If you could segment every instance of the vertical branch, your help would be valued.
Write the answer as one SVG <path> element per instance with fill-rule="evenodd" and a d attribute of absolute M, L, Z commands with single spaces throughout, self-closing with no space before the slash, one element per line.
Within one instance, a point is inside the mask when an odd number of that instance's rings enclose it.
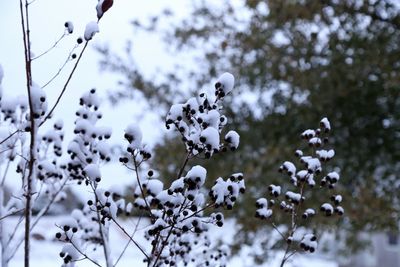
<path fill-rule="evenodd" d="M 160 257 L 175 226 L 175 223 L 173 223 L 164 241 L 162 238 L 161 233 L 158 234 L 155 240 L 156 240 L 155 244 L 153 245 L 152 254 L 152 259 L 156 252 L 157 256 L 153 264 L 153 267 L 155 267 L 160 258 Z M 182 175 L 185 168 L 190 158 L 191 152 L 191 151 L 186 154 L 185 159 L 177 175 L 177 179 L 179 179 Z M 185 199 L 179 211 L 180 214 L 184 206 L 186 200 L 186 196 Z M 161 243 L 161 247 L 158 252 L 157 250 L 157 246 L 160 241 Z M 148 264 L 149 267 L 152 263 L 150 260 Z"/>
<path fill-rule="evenodd" d="M 47 204 L 40 210 L 35 218 L 30 224 L 30 233 L 38 223 L 42 217 L 46 214 L 51 207 L 55 201 L 60 192 L 62 191 L 66 184 L 68 180 L 67 178 L 60 186 L 60 187 L 53 195 Z M 8 253 L 8 260 L 12 258 L 13 257 L 24 240 L 25 239 L 21 239 L 17 241 L 15 246 L 12 251 Z M 10 243 L 12 238 L 11 237 L 9 241 Z"/>
<path fill-rule="evenodd" d="M 298 218 L 298 214 L 300 209 L 301 204 L 302 206 L 302 201 L 300 201 L 300 202 L 296 207 L 296 209 L 293 209 L 291 213 L 291 228 L 289 231 L 288 237 L 283 239 L 286 239 L 292 236 L 293 236 L 297 229 Z M 293 252 L 289 254 L 291 246 L 291 242 L 287 242 L 287 246 L 283 257 L 281 261 L 280 267 L 283 267 L 287 260 L 297 252 L 293 250 Z M 306 182 L 304 181 L 305 182 L 301 182 L 300 191 L 300 195 L 301 195 L 300 199 L 303 197 L 304 193 L 304 187 Z M 276 226 L 275 229 L 277 229 Z"/>
<path fill-rule="evenodd" d="M 110 256 L 111 255 L 108 240 L 108 233 L 106 233 L 106 229 L 103 226 L 100 216 L 100 212 L 98 208 L 98 203 L 101 203 L 97 195 L 95 186 L 91 185 L 92 188 L 95 196 L 96 210 L 97 220 L 99 227 L 99 233 L 101 238 L 106 264 L 107 267 L 112 267 L 112 264 Z"/>
<path fill-rule="evenodd" d="M 29 263 L 30 255 L 29 257 L 30 247 L 30 225 L 32 202 L 32 178 L 34 169 L 35 153 L 36 126 L 33 114 L 33 102 L 31 94 L 32 78 L 31 62 L 30 41 L 29 15 L 28 10 L 28 4 L 25 0 L 25 15 L 22 0 L 20 0 L 20 12 L 24 46 L 25 64 L 25 69 L 27 88 L 28 98 L 30 110 L 30 122 L 31 126 L 30 133 L 30 153 L 28 169 L 28 176 L 26 180 L 25 189 L 26 204 L 25 205 L 25 234 L 24 239 L 25 243 L 24 252 L 24 266 L 29 267 Z"/>

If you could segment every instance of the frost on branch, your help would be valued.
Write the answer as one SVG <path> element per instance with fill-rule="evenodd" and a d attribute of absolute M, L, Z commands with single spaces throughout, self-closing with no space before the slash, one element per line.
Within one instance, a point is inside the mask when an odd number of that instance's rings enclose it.
<path fill-rule="evenodd" d="M 215 91 L 216 96 L 223 97 L 229 93 L 233 88 L 234 84 L 234 76 L 231 74 L 227 72 L 220 76 L 216 84 L 215 83 L 216 93 Z"/>
<path fill-rule="evenodd" d="M 100 101 L 94 88 L 80 98 L 80 103 L 81 107 L 77 110 L 74 131 L 75 136 L 71 142 L 69 143 L 67 152 L 70 156 L 70 159 L 67 165 L 67 169 L 72 180 L 76 180 L 79 184 L 84 183 L 95 188 L 101 180 L 99 165 L 104 162 L 105 163 L 111 161 L 111 149 L 107 141 L 111 136 L 111 128 L 97 125 L 98 120 L 102 118 L 102 114 L 99 110 Z"/>
<path fill-rule="evenodd" d="M 34 118 L 37 119 L 45 115 L 45 114 L 47 110 L 47 101 L 45 92 L 42 88 L 35 84 L 33 84 L 31 88 L 32 105 Z"/>
<path fill-rule="evenodd" d="M 132 151 L 133 150 L 140 148 L 142 141 L 142 133 L 139 127 L 135 124 L 131 124 L 126 128 L 124 137 L 130 143 L 129 147 Z"/>
<path fill-rule="evenodd" d="M 110 249 L 108 245 L 108 236 L 110 220 L 117 217 L 117 212 L 125 208 L 125 200 L 123 200 L 118 192 L 104 190 L 97 188 L 102 179 L 101 171 L 100 167 L 111 160 L 111 148 L 108 141 L 112 133 L 111 128 L 98 125 L 98 121 L 102 118 L 102 114 L 99 109 L 100 105 L 100 101 L 94 88 L 89 91 L 83 94 L 79 101 L 80 107 L 76 112 L 76 116 L 74 132 L 75 136 L 69 144 L 67 151 L 70 157 L 66 167 L 70 181 L 76 181 L 77 184 L 82 184 L 88 187 L 93 196 L 81 210 L 74 210 L 70 219 L 58 223 L 60 231 L 56 233 L 56 238 L 60 241 L 66 243 L 63 250 L 60 254 L 65 264 L 72 264 L 83 256 L 100 246 L 104 247 L 107 266 L 111 266 L 110 261 Z M 93 261 L 91 258 L 84 256 L 88 259 Z M 68 251 L 64 250 L 68 247 Z"/>
<path fill-rule="evenodd" d="M 62 159 L 62 144 L 64 136 L 62 121 L 56 121 L 53 127 L 49 126 L 47 130 L 38 129 L 32 130 L 32 122 L 38 126 L 47 111 L 47 98 L 43 89 L 33 82 L 29 88 L 30 102 L 28 96 L 0 97 L 0 161 L 1 171 L 2 182 L 0 186 L 0 226 L 1 230 L 0 246 L 2 247 L 1 264 L 7 266 L 24 240 L 24 236 L 16 233 L 20 233 L 23 224 L 19 223 L 13 225 L 7 221 L 11 215 L 21 215 L 27 207 L 27 195 L 31 194 L 29 209 L 35 210 L 35 217 L 31 217 L 30 229 L 34 229 L 38 221 L 52 208 L 53 204 L 63 201 L 66 196 L 63 190 L 68 180 Z M 21 182 L 21 188 L 13 191 L 10 198 L 4 196 L 8 190 L 4 187 L 10 178 Z M 26 189 L 28 184 L 32 189 L 31 193 Z M 29 137 L 34 137 L 33 146 Z M 34 148 L 30 152 L 30 146 Z M 2 80 L 2 71 L 0 76 Z M 10 174 L 12 170 L 16 171 Z"/>
<path fill-rule="evenodd" d="M 305 233 L 301 233 L 302 237 L 299 239 L 294 237 L 299 233 L 299 228 L 316 216 L 321 216 L 330 217 L 334 215 L 344 215 L 344 209 L 340 205 L 343 196 L 332 193 L 341 177 L 335 169 L 333 169 L 324 165 L 335 156 L 335 151 L 331 148 L 325 148 L 329 143 L 329 134 L 331 131 L 331 126 L 328 118 L 323 118 L 320 122 L 320 128 L 314 129 L 309 129 L 302 132 L 300 136 L 305 141 L 305 146 L 311 150 L 309 155 L 299 149 L 294 152 L 298 160 L 298 165 L 290 161 L 286 161 L 280 166 L 279 171 L 287 177 L 290 183 L 292 188 L 285 186 L 271 184 L 268 188 L 270 198 L 269 202 L 266 198 L 261 198 L 256 201 L 256 217 L 271 222 L 272 226 L 279 231 L 282 238 L 287 242 L 287 248 L 284 256 L 282 260 L 282 265 L 292 256 L 297 252 L 297 248 L 293 247 L 293 243 L 298 242 L 297 246 L 307 252 L 314 252 L 317 248 L 318 244 L 316 234 L 306 228 Z M 282 216 L 286 215 L 291 222 L 289 228 L 284 232 L 278 230 L 279 221 L 279 217 L 273 215 L 283 213 Z M 328 201 L 318 204 L 311 202 L 310 198 L 318 196 L 319 200 L 321 193 Z M 287 184 L 284 180 L 282 184 Z"/>
<path fill-rule="evenodd" d="M 125 129 L 124 137 L 127 143 L 124 151 L 119 159 L 120 163 L 131 171 L 136 179 L 132 191 L 128 192 L 129 199 L 122 192 L 100 189 L 99 185 L 102 181 L 100 165 L 110 160 L 110 150 L 107 141 L 111 134 L 109 128 L 96 126 L 101 116 L 98 99 L 94 89 L 83 95 L 80 100 L 81 107 L 76 113 L 77 117 L 74 130 L 75 136 L 68 146 L 69 161 L 67 167 L 70 179 L 89 187 L 93 193 L 93 197 L 89 199 L 83 209 L 74 211 L 71 220 L 58 223 L 60 230 L 56 235 L 57 239 L 73 246 L 79 252 L 80 257 L 93 261 L 87 253 L 92 249 L 100 246 L 104 247 L 107 266 L 112 266 L 108 241 L 108 229 L 113 222 L 123 232 L 142 253 L 148 266 L 175 266 L 181 263 L 185 265 L 194 262 L 198 265 L 225 266 L 230 252 L 226 246 L 219 247 L 212 251 L 203 252 L 202 248 L 212 246 L 206 233 L 212 225 L 222 227 L 224 223 L 224 216 L 219 210 L 224 209 L 231 210 L 238 199 L 245 191 L 245 185 L 242 173 L 234 173 L 226 178 L 218 177 L 211 189 L 206 190 L 207 170 L 199 165 L 188 167 L 191 158 L 210 158 L 215 154 L 237 149 L 239 145 L 239 135 L 232 130 L 225 133 L 224 128 L 227 124 L 227 119 L 222 113 L 222 100 L 233 88 L 233 76 L 224 74 L 217 83 L 221 83 L 216 91 L 223 90 L 226 94 L 217 93 L 210 98 L 204 94 L 191 98 L 185 104 L 176 104 L 171 107 L 166 119 L 167 128 L 173 127 L 182 137 L 185 148 L 186 160 L 169 186 L 165 184 L 156 172 L 148 168 L 150 164 L 148 160 L 152 157 L 152 153 L 142 142 L 143 135 L 137 124 L 129 124 Z M 121 215 L 129 215 L 133 212 L 146 215 L 150 221 L 150 225 L 145 229 L 145 237 L 149 242 L 149 247 L 136 243 L 119 222 Z M 67 245 L 60 255 L 67 265 L 79 260 L 74 253 L 67 251 L 72 247 Z M 208 209 L 214 209 L 208 213 L 204 213 Z"/>
<path fill-rule="evenodd" d="M 86 25 L 86 26 L 84 34 L 84 39 L 87 41 L 91 40 L 94 36 L 95 34 L 99 32 L 99 30 L 98 23 L 94 21 L 90 22 Z"/>
<path fill-rule="evenodd" d="M 179 131 L 188 151 L 194 155 L 204 155 L 205 158 L 211 158 L 215 153 L 224 152 L 228 149 L 235 150 L 239 144 L 239 135 L 234 131 L 230 131 L 226 134 L 224 139 L 225 143 L 221 143 L 221 134 L 222 130 L 227 123 L 227 118 L 221 114 L 222 107 L 220 104 L 224 97 L 232 90 L 234 82 L 233 74 L 228 73 L 224 73 L 218 80 L 215 85 L 215 98 L 209 98 L 202 92 L 198 97 L 189 99 L 185 104 L 175 104 L 171 107 L 166 119 L 166 127 L 169 129 L 172 125 Z"/>
<path fill-rule="evenodd" d="M 210 246 L 206 233 L 211 225 L 216 225 L 220 227 L 223 225 L 223 215 L 219 212 L 206 216 L 203 211 L 210 208 L 221 208 L 232 209 L 240 194 L 244 193 L 245 187 L 242 173 L 235 173 L 226 179 L 218 178 L 208 194 L 204 194 L 204 185 L 207 178 L 207 170 L 199 165 L 191 167 L 185 174 L 183 167 L 169 186 L 165 186 L 161 181 L 150 175 L 145 179 L 137 176 L 137 184 L 134 194 L 135 199 L 133 206 L 149 213 L 153 224 L 146 231 L 146 237 L 152 245 L 150 257 L 146 261 L 149 266 L 173 266 L 179 263 L 200 262 L 215 265 L 217 261 L 223 266 L 229 252 L 219 249 L 217 254 L 213 253 L 204 253 L 201 258 L 196 257 L 195 248 L 202 245 Z M 205 94 L 201 94 L 197 97 L 191 98 L 183 104 L 175 104 L 171 107 L 166 119 L 166 125 L 169 130 L 173 126 L 181 136 L 186 148 L 187 158 L 185 165 L 193 157 L 209 158 L 216 153 L 223 153 L 229 148 L 237 148 L 239 144 L 239 135 L 232 130 L 226 135 L 225 142 L 221 139 L 223 129 L 227 122 L 226 117 L 221 114 L 223 96 L 217 93 L 214 99 L 208 98 Z M 142 134 L 136 125 L 129 125 L 125 132 L 125 139 L 129 142 L 125 154 L 119 160 L 131 169 L 136 170 L 147 160 L 141 141 Z M 234 83 L 226 85 L 231 91 Z"/>
<path fill-rule="evenodd" d="M 236 150 L 238 148 L 239 144 L 240 137 L 238 133 L 237 132 L 232 130 L 233 131 L 229 131 L 225 136 L 225 140 L 229 146 L 230 149 L 232 150 Z"/>

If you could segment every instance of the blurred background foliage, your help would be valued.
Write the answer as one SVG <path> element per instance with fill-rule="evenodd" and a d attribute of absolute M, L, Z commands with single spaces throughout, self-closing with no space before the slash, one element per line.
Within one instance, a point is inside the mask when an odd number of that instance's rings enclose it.
<path fill-rule="evenodd" d="M 162 36 L 168 48 L 175 53 L 196 51 L 195 65 L 180 61 L 180 67 L 189 71 L 164 73 L 165 77 L 160 83 L 145 77 L 133 60 L 127 60 L 133 52 L 128 46 L 126 55 L 115 55 L 106 46 L 98 49 L 104 55 L 102 65 L 105 69 L 124 74 L 120 90 L 109 95 L 114 103 L 132 96 L 132 92 L 139 91 L 165 114 L 170 105 L 196 92 L 212 79 L 227 70 L 236 76 L 236 90 L 226 98 L 227 117 L 231 119 L 231 129 L 237 129 L 242 139 L 239 151 L 216 156 L 215 161 L 200 161 L 208 170 L 208 177 L 228 176 L 233 172 L 241 171 L 245 173 L 247 193 L 233 213 L 242 227 L 236 238 L 237 244 L 250 243 L 257 231 L 265 231 L 266 223 L 254 219 L 255 198 L 267 195 L 267 188 L 270 183 L 290 183 L 276 171 L 284 160 L 294 160 L 293 152 L 301 145 L 300 133 L 307 128 L 316 128 L 320 119 L 325 116 L 329 118 L 333 127 L 331 142 L 337 154 L 330 165 L 339 167 L 341 176 L 339 191 L 344 197 L 345 216 L 339 220 L 325 220 L 315 221 L 313 227 L 341 229 L 352 248 L 357 248 L 360 244 L 355 237 L 362 231 L 397 229 L 399 222 L 400 192 L 400 5 L 393 0 L 360 1 L 356 0 L 272 0 L 266 1 L 221 1 L 217 6 L 211 1 L 193 1 L 191 12 L 183 20 L 177 21 L 169 9 L 147 21 L 135 21 L 131 24 L 138 30 L 148 31 Z M 183 159 L 183 148 L 180 140 L 166 136 L 156 149 L 154 164 L 166 179 L 175 175 Z M 318 199 L 325 199 L 330 196 L 314 196 Z"/>

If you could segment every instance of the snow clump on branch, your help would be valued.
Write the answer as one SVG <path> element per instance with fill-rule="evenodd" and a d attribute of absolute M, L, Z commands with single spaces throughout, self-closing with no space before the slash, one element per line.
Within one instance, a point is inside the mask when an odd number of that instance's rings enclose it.
<path fill-rule="evenodd" d="M 97 22 L 93 21 L 90 21 L 86 26 L 84 33 L 84 39 L 87 41 L 91 40 L 94 36 L 95 34 L 99 32 L 99 27 Z"/>
<path fill-rule="evenodd" d="M 281 263 L 286 262 L 290 257 L 297 253 L 297 249 L 291 244 L 297 240 L 294 236 L 302 224 L 306 225 L 306 221 L 318 215 L 329 217 L 335 214 L 340 216 L 344 214 L 344 209 L 340 205 L 343 196 L 332 193 L 336 186 L 340 178 L 339 173 L 333 170 L 328 171 L 326 175 L 322 175 L 323 169 L 329 169 L 323 165 L 335 156 L 335 151 L 332 149 L 323 149 L 324 146 L 329 146 L 329 134 L 331 131 L 331 124 L 327 118 L 323 118 L 320 122 L 320 128 L 314 129 L 309 129 L 302 132 L 300 136 L 311 149 L 311 155 L 305 155 L 303 151 L 299 149 L 295 151 L 295 155 L 300 163 L 296 166 L 293 162 L 286 161 L 280 166 L 279 171 L 289 177 L 290 182 L 294 188 L 293 190 L 273 184 L 269 185 L 268 189 L 271 199 L 261 198 L 256 201 L 257 210 L 255 216 L 261 219 L 268 220 L 275 229 L 279 219 L 273 215 L 283 212 L 283 216 L 287 215 L 291 223 L 286 232 L 280 231 L 281 236 L 287 243 L 287 249 Z M 310 230 L 306 231 L 302 238 L 298 240 L 298 244 L 301 249 L 307 252 L 313 252 L 317 249 L 318 243 L 316 235 Z M 316 205 L 308 200 L 314 195 L 317 195 L 321 193 L 329 194 L 328 199 L 332 203 L 326 202 Z M 286 188 L 286 192 L 281 196 L 282 188 Z M 316 185 L 319 179 L 319 186 Z"/>
<path fill-rule="evenodd" d="M 203 166 L 196 165 L 189 168 L 190 161 L 195 158 L 210 159 L 215 153 L 224 153 L 239 148 L 239 134 L 232 130 L 224 134 L 224 129 L 227 124 L 227 118 L 222 114 L 223 108 L 221 104 L 224 97 L 232 90 L 234 80 L 232 74 L 224 73 L 216 84 L 216 94 L 210 97 L 203 93 L 196 97 L 190 98 L 186 103 L 172 105 L 166 119 L 166 128 L 174 127 L 181 136 L 185 147 L 186 159 L 169 186 L 153 170 L 148 168 L 152 154 L 142 142 L 143 135 L 137 124 L 129 124 L 125 129 L 124 137 L 127 142 L 126 148 L 119 158 L 120 163 L 133 172 L 136 179 L 133 189 L 124 196 L 124 192 L 119 192 L 112 189 L 106 190 L 98 189 L 102 179 L 100 166 L 110 160 L 110 146 L 107 140 L 112 132 L 106 128 L 97 126 L 97 121 L 102 118 L 99 108 L 99 100 L 94 89 L 82 96 L 80 100 L 81 107 L 76 113 L 77 117 L 74 130 L 75 136 L 68 147 L 70 158 L 67 167 L 70 179 L 89 187 L 93 193 L 93 197 L 89 199 L 83 209 L 74 211 L 72 221 L 60 222 L 60 231 L 55 235 L 58 240 L 82 249 L 79 253 L 88 259 L 85 248 L 100 246 L 104 246 L 107 265 L 110 261 L 110 249 L 108 245 L 108 231 L 110 224 L 115 223 L 142 253 L 148 266 L 175 266 L 181 263 L 185 265 L 192 261 L 202 265 L 205 261 L 212 265 L 226 266 L 229 249 L 224 246 L 209 252 L 196 254 L 195 247 L 202 245 L 209 248 L 211 244 L 206 233 L 212 225 L 223 227 L 224 217 L 220 210 L 232 208 L 237 200 L 245 191 L 245 184 L 242 172 L 234 173 L 225 178 L 220 177 L 216 179 L 211 189 L 206 189 L 207 171 Z M 133 212 L 146 214 L 152 224 L 145 229 L 145 238 L 150 242 L 148 247 L 138 244 L 119 223 L 121 214 L 129 215 Z M 78 258 L 69 250 L 72 246 L 66 246 L 60 254 L 65 264 L 72 263 Z M 206 215 L 205 210 L 211 210 Z"/>

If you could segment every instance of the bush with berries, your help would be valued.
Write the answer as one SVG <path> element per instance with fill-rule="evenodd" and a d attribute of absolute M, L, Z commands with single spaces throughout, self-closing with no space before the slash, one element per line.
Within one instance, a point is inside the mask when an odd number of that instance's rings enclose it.
<path fill-rule="evenodd" d="M 99 31 L 99 22 L 113 4 L 113 0 L 99 0 L 96 6 L 97 20 L 88 23 L 72 48 L 59 72 L 41 87 L 33 81 L 32 62 L 38 58 L 47 55 L 63 38 L 73 35 L 75 31 L 72 21 L 64 22 L 65 31 L 51 48 L 35 57 L 31 51 L 29 5 L 35 1 L 20 0 L 21 25 L 23 34 L 26 82 L 26 95 L 18 97 L 3 97 L 1 86 L 3 71 L 0 65 L 0 165 L 1 169 L 0 192 L 0 230 L 1 266 L 7 267 L 19 248 L 24 244 L 25 266 L 30 265 L 30 249 L 32 230 L 56 203 L 65 199 L 67 186 L 82 187 L 90 193 L 82 208 L 73 210 L 71 214 L 56 224 L 55 239 L 64 244 L 59 254 L 62 266 L 74 266 L 77 262 L 88 261 L 97 266 L 115 266 L 123 256 L 128 246 L 133 246 L 141 253 L 143 261 L 147 266 L 227 266 L 231 252 L 226 245 L 212 244 L 214 240 L 207 235 L 211 227 L 222 227 L 224 223 L 224 213 L 233 209 L 236 202 L 245 191 L 244 175 L 236 170 L 220 174 L 226 177 L 208 177 L 207 170 L 203 166 L 192 164 L 193 159 L 213 160 L 215 154 L 231 153 L 239 147 L 240 137 L 236 131 L 230 128 L 228 118 L 224 115 L 222 103 L 234 88 L 234 75 L 224 72 L 216 81 L 212 96 L 202 91 L 183 103 L 172 105 L 165 119 L 165 128 L 175 130 L 182 140 L 184 161 L 173 177 L 160 177 L 156 166 L 151 166 L 152 151 L 142 142 L 143 134 L 136 122 L 127 125 L 123 137 L 126 146 L 118 155 L 120 168 L 130 170 L 135 180 L 132 188 L 123 192 L 114 188 L 104 189 L 102 167 L 112 161 L 115 155 L 111 141 L 112 127 L 102 125 L 101 99 L 94 88 L 84 93 L 78 101 L 72 139 L 65 142 L 62 120 L 53 120 L 57 106 L 62 99 L 90 42 Z M 311 155 L 305 155 L 302 150 L 295 151 L 299 161 L 298 167 L 290 161 L 285 161 L 279 169 L 291 182 L 268 186 L 270 199 L 261 198 L 256 201 L 257 208 L 256 217 L 269 221 L 287 243 L 285 254 L 281 266 L 300 249 L 311 252 L 317 250 L 317 236 L 311 231 L 306 231 L 300 236 L 296 235 L 301 225 L 316 216 L 342 215 L 344 211 L 340 205 L 342 197 L 334 193 L 318 207 L 307 201 L 313 191 L 321 189 L 332 191 L 339 180 L 339 174 L 333 169 L 323 175 L 323 165 L 335 156 L 334 149 L 326 149 L 331 128 L 329 121 L 323 118 L 318 129 L 304 131 L 301 135 L 311 149 Z M 53 82 L 68 63 L 74 65 L 55 102 L 51 104 L 46 95 L 46 86 Z M 113 258 L 111 252 L 114 248 L 110 246 L 111 225 L 123 233 L 129 241 L 121 251 L 119 258 Z M 138 224 L 132 230 L 124 223 L 132 213 L 149 221 L 143 230 L 144 242 L 135 238 Z M 291 226 L 284 232 L 279 229 L 274 217 L 277 212 L 282 212 L 291 218 Z M 16 174 L 22 180 L 20 190 L 7 197 L 6 179 L 13 179 Z M 5 221 L 12 216 L 19 216 L 18 223 L 11 228 L 6 227 Z M 210 188 L 205 187 L 205 181 L 211 179 L 215 182 Z M 95 251 L 102 251 L 103 257 L 99 258 Z M 44 128 L 51 120 L 53 127 Z M 10 170 L 15 167 L 16 173 Z"/>
<path fill-rule="evenodd" d="M 319 128 L 305 130 L 300 136 L 304 140 L 305 148 L 296 150 L 295 153 L 298 163 L 297 165 L 290 161 L 286 161 L 279 167 L 279 171 L 290 183 L 284 182 L 280 185 L 270 184 L 268 187 L 269 201 L 267 198 L 259 198 L 256 202 L 257 209 L 255 217 L 268 222 L 279 234 L 286 243 L 286 247 L 284 255 L 281 261 L 281 267 L 293 256 L 300 251 L 314 253 L 318 246 L 317 234 L 313 230 L 309 229 L 310 221 L 316 216 L 321 216 L 330 217 L 334 215 L 340 216 L 344 214 L 344 209 L 340 204 L 342 201 L 342 196 L 335 193 L 335 189 L 340 177 L 339 173 L 333 168 L 325 165 L 334 157 L 335 151 L 329 147 L 329 137 L 331 130 L 331 124 L 327 118 L 323 118 L 319 124 Z M 321 203 L 316 203 L 308 200 L 315 195 L 323 196 L 326 200 Z M 283 230 L 279 227 L 281 218 L 286 218 L 290 222 L 288 228 Z M 306 155 L 304 150 L 309 151 Z"/>

